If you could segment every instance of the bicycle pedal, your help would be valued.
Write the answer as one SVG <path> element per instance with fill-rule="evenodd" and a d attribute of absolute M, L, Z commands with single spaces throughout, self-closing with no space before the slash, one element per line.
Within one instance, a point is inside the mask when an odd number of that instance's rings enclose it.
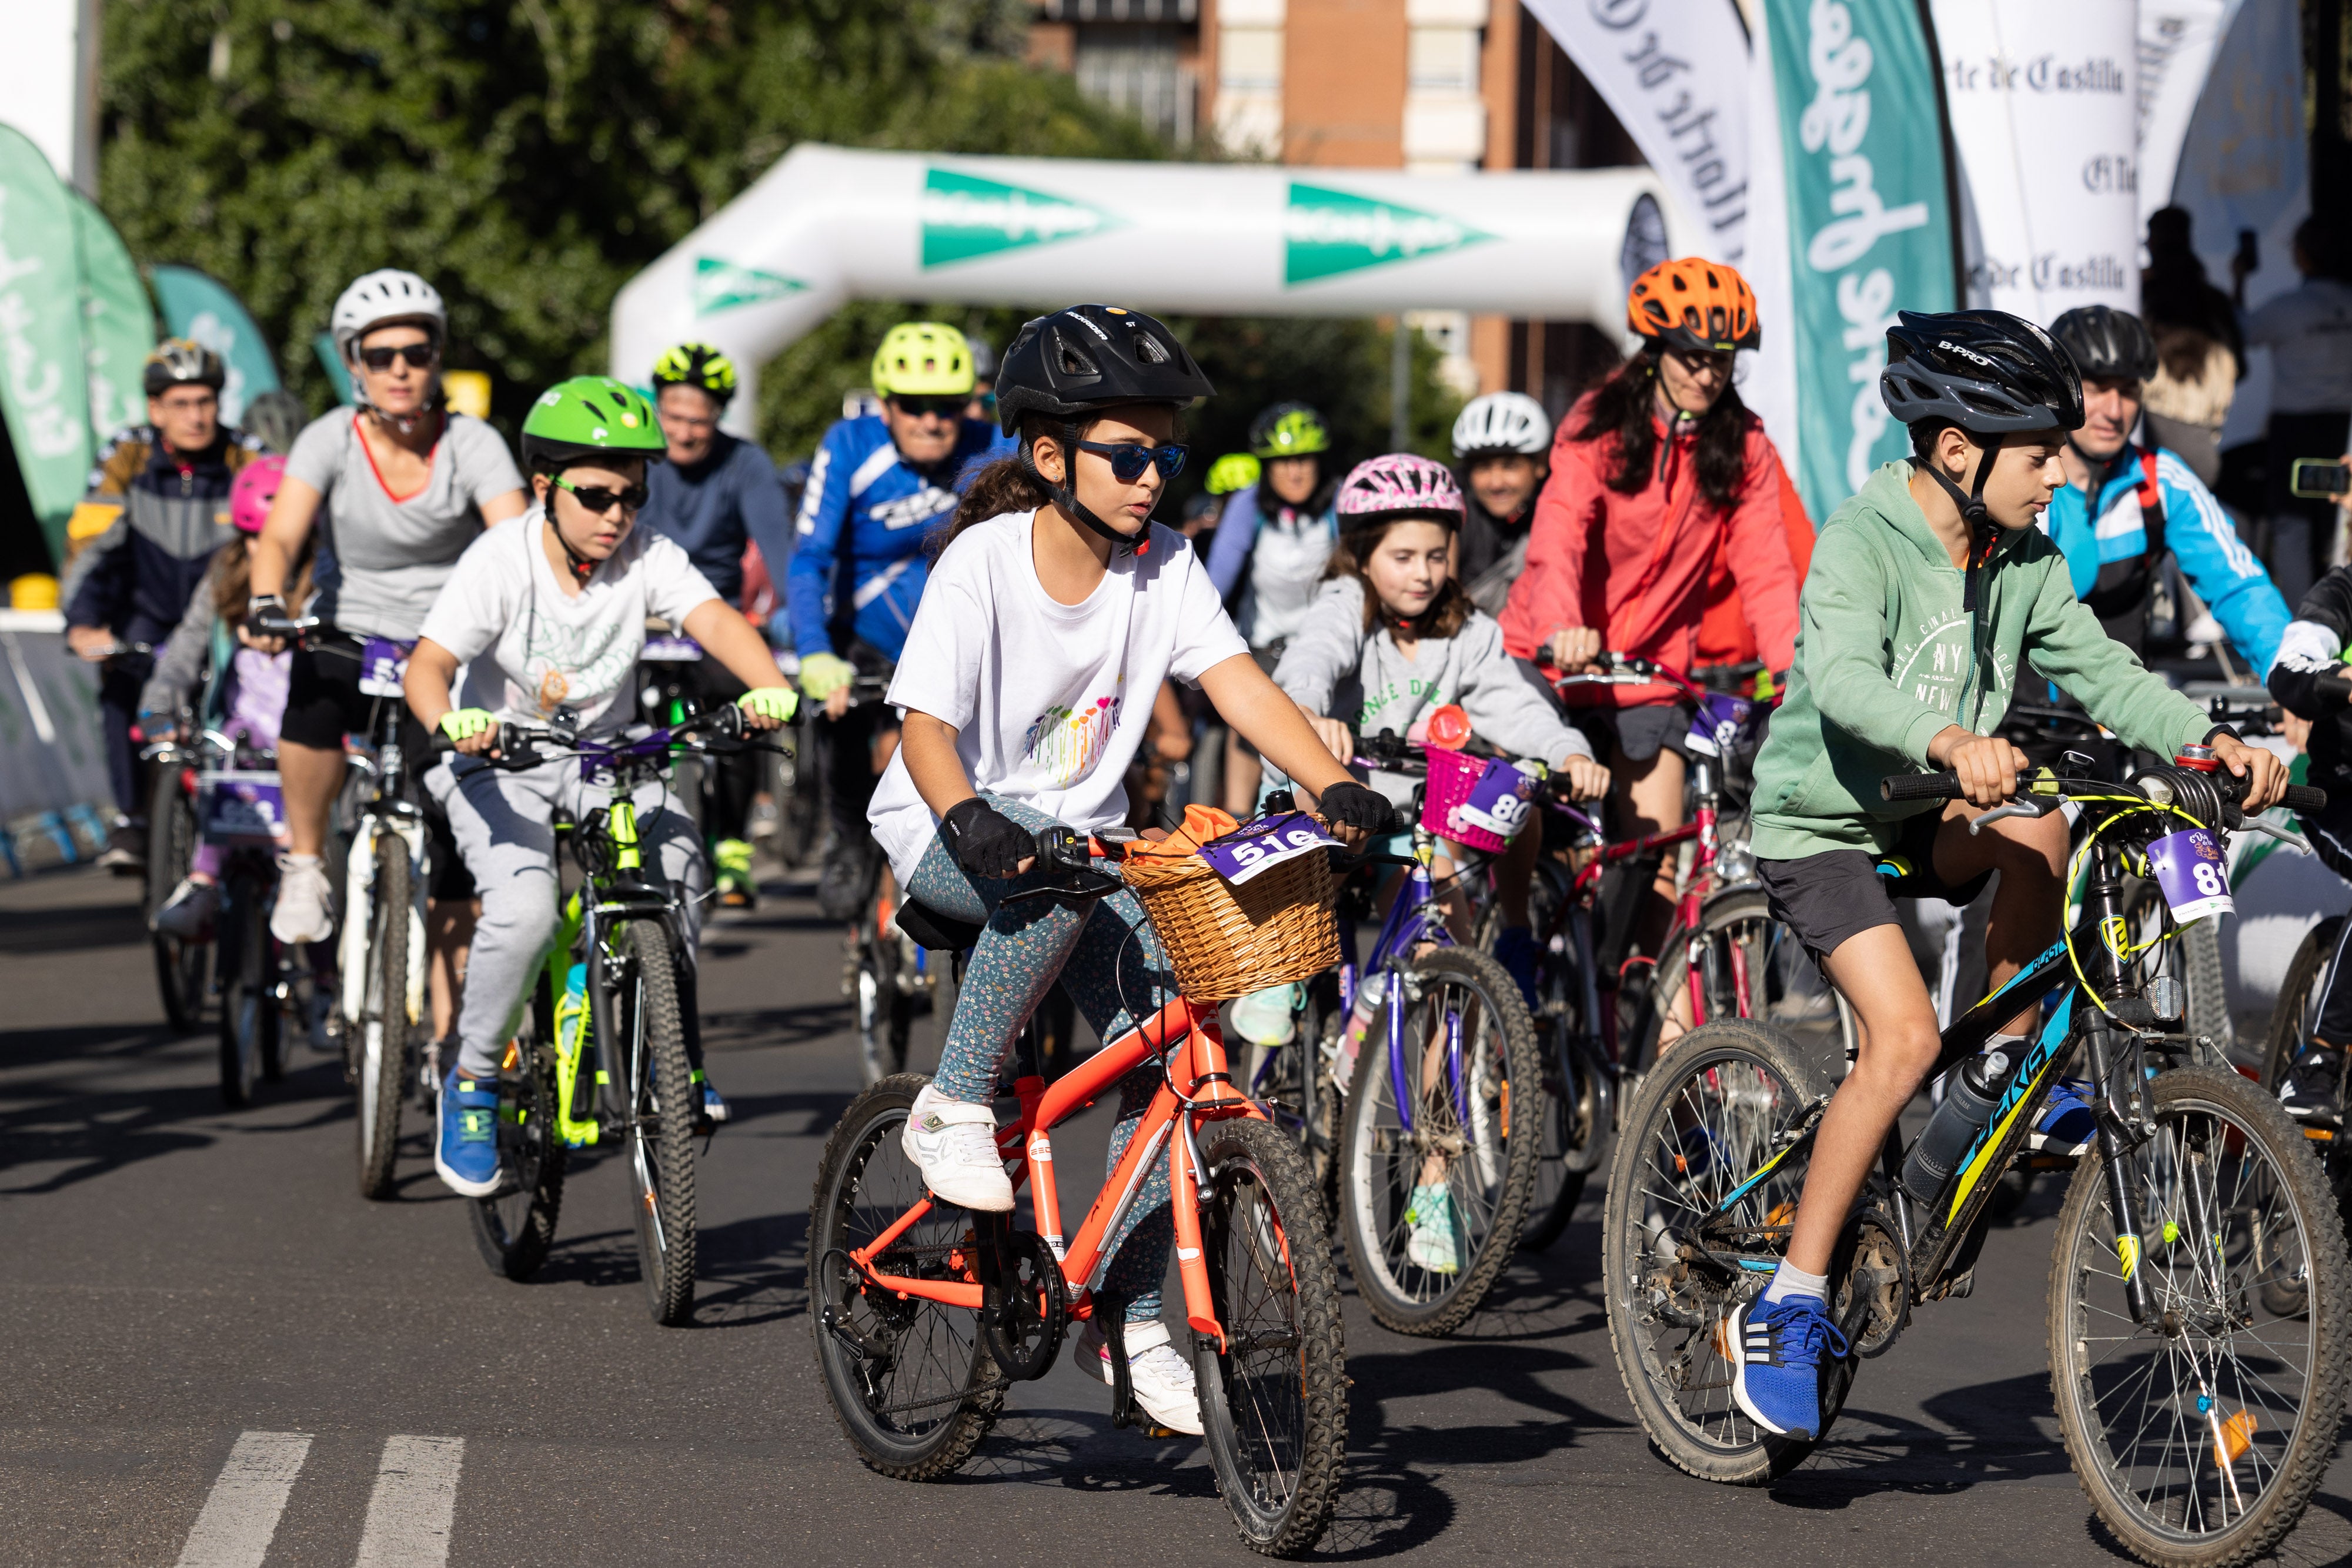
<path fill-rule="evenodd" d="M 1145 1439 L 1160 1440 L 1187 1437 L 1191 1436 L 1177 1429 L 1162 1426 L 1145 1418 L 1139 1418 L 1132 1428 L 1138 1436 Z"/>

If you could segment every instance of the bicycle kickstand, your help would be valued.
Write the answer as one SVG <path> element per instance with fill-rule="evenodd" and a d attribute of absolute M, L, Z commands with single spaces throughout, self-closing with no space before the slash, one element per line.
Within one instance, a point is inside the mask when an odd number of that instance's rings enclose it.
<path fill-rule="evenodd" d="M 1135 1406 L 1124 1336 L 1126 1302 L 1118 1301 L 1105 1303 L 1097 1300 L 1097 1315 L 1104 1318 L 1103 1330 L 1111 1369 L 1112 1406 L 1112 1425 L 1115 1429 L 1145 1424 Z"/>

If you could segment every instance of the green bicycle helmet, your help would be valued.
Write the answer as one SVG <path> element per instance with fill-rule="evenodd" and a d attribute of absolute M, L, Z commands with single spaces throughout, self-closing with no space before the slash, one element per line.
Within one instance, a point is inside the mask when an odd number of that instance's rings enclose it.
<path fill-rule="evenodd" d="M 667 445 L 656 420 L 654 407 L 643 393 L 608 376 L 579 376 L 555 384 L 536 400 L 523 426 L 521 444 L 526 466 L 532 472 L 554 472 L 575 463 L 604 458 L 655 460 L 665 456 Z"/>
<path fill-rule="evenodd" d="M 738 390 L 738 374 L 732 362 L 720 350 L 703 342 L 685 342 L 667 350 L 656 362 L 652 374 L 656 392 L 673 384 L 695 387 L 725 405 Z"/>
<path fill-rule="evenodd" d="M 1330 449 L 1329 431 L 1321 415 L 1308 404 L 1297 402 L 1284 402 L 1266 408 L 1252 422 L 1247 437 L 1251 454 L 1262 459 L 1297 457 L 1323 453 Z"/>

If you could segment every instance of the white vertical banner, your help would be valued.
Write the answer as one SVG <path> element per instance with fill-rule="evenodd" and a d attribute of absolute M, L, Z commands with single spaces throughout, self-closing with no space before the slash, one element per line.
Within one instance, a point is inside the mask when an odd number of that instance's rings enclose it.
<path fill-rule="evenodd" d="M 2188 129 L 2223 38 L 2242 0 L 2141 0 L 2138 12 L 2137 66 L 2138 211 L 2143 228 L 2147 216 L 2171 204 L 2175 176 Z"/>
<path fill-rule="evenodd" d="M 2126 0 L 1932 0 L 1953 136 L 1975 221 L 1968 258 L 1968 298 L 2045 325 L 2070 308 L 2096 303 L 2136 310 L 2138 294 L 2137 89 L 2137 5 Z"/>
<path fill-rule="evenodd" d="M 1738 389 L 1743 401 L 1760 419 L 1790 475 L 1801 474 L 1800 463 L 1795 313 L 1785 172 L 1782 163 L 1781 124 L 1770 48 L 1755 48 L 1750 60 L 1745 137 L 1750 157 L 1745 255 L 1738 265 L 1757 298 L 1761 337 L 1759 349 L 1740 355 Z M 1770 6 L 1804 4 L 1806 0 L 1755 0 L 1753 15 L 1758 36 L 1769 37 Z"/>
<path fill-rule="evenodd" d="M 1748 136 L 1748 39 L 1735 0 L 1524 0 L 1525 5 L 1605 100 L 1668 192 L 1686 228 L 1698 241 L 1687 249 L 1744 268 L 1753 150 Z"/>

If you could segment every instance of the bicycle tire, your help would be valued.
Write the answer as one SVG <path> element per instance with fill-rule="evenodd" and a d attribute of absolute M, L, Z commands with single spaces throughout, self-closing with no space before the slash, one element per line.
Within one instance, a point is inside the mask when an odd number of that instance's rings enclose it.
<path fill-rule="evenodd" d="M 2266 1030 L 2262 1081 L 2263 1087 L 2275 1095 L 2293 1062 L 2311 1037 L 2326 972 L 2340 937 L 2344 916 L 2326 918 L 2305 936 L 2290 962 Z M 2336 1200 L 2339 1218 L 2352 1227 L 2352 1159 L 2340 1151 L 2341 1136 L 2326 1143 L 2317 1156 Z M 2265 1283 L 2265 1307 L 2284 1313 L 2300 1311 L 2300 1294 L 2284 1283 Z"/>
<path fill-rule="evenodd" d="M 911 1481 L 939 1480 L 959 1469 L 993 1425 L 1003 1404 L 1004 1383 L 979 1339 L 978 1314 L 930 1301 L 863 1291 L 846 1260 L 848 1249 L 867 1245 L 928 1192 L 919 1171 L 905 1155 L 900 1138 L 916 1096 L 929 1081 L 926 1074 L 900 1074 L 885 1079 L 858 1095 L 828 1136 L 813 1191 L 806 1282 L 814 1353 L 835 1420 L 865 1466 L 887 1477 Z M 971 1232 L 966 1211 L 940 1205 L 894 1243 L 892 1271 L 946 1275 L 946 1248 Z M 911 1342 L 921 1347 L 915 1354 L 899 1354 Z"/>
<path fill-rule="evenodd" d="M 1597 1084 L 1580 1076 L 1583 1067 L 1594 1064 L 1576 1043 L 1590 1025 L 1582 1017 L 1582 980 L 1576 969 L 1581 959 L 1559 918 L 1560 904 L 1575 896 L 1572 878 L 1556 862 L 1539 861 L 1530 891 L 1532 926 L 1537 932 L 1562 929 L 1559 948 L 1538 952 L 1538 1005 L 1530 1011 L 1545 1095 L 1539 1116 L 1537 1173 L 1517 1245 L 1522 1251 L 1545 1251 L 1564 1230 L 1583 1194 L 1587 1173 L 1602 1159 L 1609 1128 L 1595 1120 L 1601 1103 Z M 1476 934 L 1478 949 L 1491 955 L 1504 928 L 1499 904 L 1491 902 L 1481 912 Z"/>
<path fill-rule="evenodd" d="M 274 1021 L 275 1001 L 268 993 L 266 911 L 241 879 L 224 902 L 224 929 L 233 956 L 224 967 L 220 1015 L 217 1029 L 223 1103 L 231 1109 L 250 1105 L 268 1049 L 265 1039 Z"/>
<path fill-rule="evenodd" d="M 1341 1226 L 1358 1292 L 1374 1319 L 1397 1333 L 1425 1338 L 1447 1334 L 1477 1310 L 1511 1257 L 1524 1221 L 1539 1152 L 1540 1068 L 1531 1026 L 1517 985 L 1491 956 L 1462 948 L 1442 948 L 1397 965 L 1381 1013 L 1367 1030 L 1347 1099 L 1342 1155 Z M 1462 1138 L 1466 1157 L 1446 1157 L 1442 1171 L 1454 1270 L 1449 1275 L 1412 1260 L 1412 1204 L 1435 1155 L 1412 1152 L 1396 1112 L 1386 1038 L 1388 1012 L 1402 993 L 1412 1007 L 1403 1038 L 1418 1038 L 1413 1019 L 1434 1016 L 1412 992 L 1431 988 L 1465 998 L 1457 1004 L 1473 1025 L 1462 1099 L 1423 1089 L 1416 1113 L 1421 1145 Z"/>
<path fill-rule="evenodd" d="M 542 1029 L 526 1044 L 515 1068 L 501 1074 L 499 1131 L 508 1185 L 499 1193 L 469 1202 L 469 1217 L 478 1250 L 492 1271 L 517 1282 L 530 1280 L 544 1263 L 556 1235 L 568 1163 L 568 1148 L 555 1131 L 556 1101 L 553 1055 Z"/>
<path fill-rule="evenodd" d="M 640 1041 L 643 1049 L 625 1069 L 630 1074 L 629 1112 L 625 1139 L 641 1271 L 654 1321 L 667 1327 L 691 1322 L 695 1297 L 697 1252 L 694 1153 L 690 1144 L 699 1100 L 692 1081 L 668 931 L 660 920 L 640 917 L 623 923 L 615 945 L 628 956 L 637 990 L 636 1007 L 615 1040 L 615 1054 Z"/>
<path fill-rule="evenodd" d="M 1344 1474 L 1348 1390 L 1341 1301 L 1319 1196 L 1303 1154 L 1283 1131 L 1268 1123 L 1234 1118 L 1211 1123 L 1198 1136 L 1207 1178 L 1201 1222 L 1212 1300 L 1226 1335 L 1224 1350 L 1204 1335 L 1195 1336 L 1193 1356 L 1206 1443 L 1218 1485 L 1245 1544 L 1266 1556 L 1291 1557 L 1311 1549 L 1328 1525 Z"/>
<path fill-rule="evenodd" d="M 2140 1328 L 2121 1310 L 2122 1280 L 2103 1153 L 2095 1146 L 2079 1162 L 2054 1236 L 2048 1322 L 2053 1390 L 2063 1436 L 2078 1479 L 2104 1525 L 2128 1552 L 2158 1568 L 2231 1568 L 2268 1552 L 2295 1526 L 2331 1459 L 2352 1369 L 2352 1337 L 2347 1328 L 2352 1277 L 2331 1194 L 2301 1132 L 2263 1089 L 2225 1068 L 2190 1067 L 2160 1073 L 2148 1087 L 2158 1134 L 2131 1156 L 2143 1229 L 2137 1269 L 2151 1284 L 2164 1321 Z M 2162 1426 L 2156 1478 L 2144 1492 L 2132 1477 L 2137 1444 L 2118 1458 L 2112 1421 L 2100 1414 L 2102 1385 L 2116 1415 Z M 2260 1276 L 2299 1273 L 2306 1291 L 2299 1318 L 2254 1322 Z M 2176 1452 L 2197 1456 L 2182 1490 L 2164 1483 Z M 2133 1340 L 2147 1347 L 2145 1375 L 2126 1365 Z M 2106 1325 L 2125 1349 L 2094 1355 Z M 2201 1216 L 2220 1226 L 2215 1269 Z M 2298 1380 L 2292 1366 L 2297 1337 L 2307 1360 Z M 2260 1368 L 2249 1374 L 2237 1358 L 2242 1342 Z M 2216 1502 L 2222 1509 L 2220 1528 L 2207 1529 Z M 2245 1484 L 2263 1486 L 2250 1505 Z"/>
<path fill-rule="evenodd" d="M 1768 1151 L 1828 1089 L 1793 1042 L 1759 1019 L 1729 1019 L 1702 1025 L 1676 1042 L 1664 1066 L 1649 1073 L 1627 1108 L 1611 1171 L 1603 1232 L 1603 1282 L 1612 1347 L 1629 1399 L 1652 1442 L 1670 1463 L 1696 1478 L 1729 1485 L 1761 1486 L 1796 1468 L 1816 1445 L 1768 1434 L 1742 1412 L 1731 1396 L 1731 1372 L 1720 1337 L 1730 1308 L 1760 1293 L 1769 1276 L 1757 1272 L 1725 1291 L 1653 1250 L 1653 1239 L 1719 1202 L 1757 1174 Z M 1801 1190 L 1805 1161 L 1786 1162 L 1743 1199 L 1742 1209 L 1763 1226 L 1785 1224 Z M 1824 1368 L 1823 1429 L 1831 1426 L 1850 1380 L 1850 1362 Z M 1673 1165 L 1653 1160 L 1653 1150 L 1663 1152 Z M 1720 1106 L 1720 1126 L 1706 1121 Z M 1688 1134 L 1705 1131 L 1694 1147 Z M 1693 1411 L 1683 1401 L 1699 1395 Z"/>
<path fill-rule="evenodd" d="M 407 989 L 413 883 L 407 843 L 398 833 L 379 827 L 374 844 L 375 868 L 367 912 L 370 926 L 356 1090 L 360 1194 L 364 1198 L 377 1202 L 393 1197 L 408 1036 Z"/>
<path fill-rule="evenodd" d="M 193 804 L 181 787 L 182 770 L 177 765 L 157 767 L 149 803 L 150 837 L 143 916 L 152 921 L 191 868 L 199 832 Z M 160 994 L 170 1027 L 180 1035 L 193 1033 L 201 1023 L 209 986 L 212 944 L 185 942 L 161 933 L 150 932 Z"/>
<path fill-rule="evenodd" d="M 1717 974 L 1702 986 L 1702 1015 L 1692 1018 L 1685 1034 L 1703 1024 L 1727 1019 L 1765 1019 L 1769 1004 L 1768 976 L 1772 921 L 1766 894 L 1756 887 L 1721 894 L 1703 905 L 1696 936 L 1710 953 L 1719 955 Z M 1629 1071 L 1639 1074 L 1654 1066 L 1662 1051 L 1672 1049 L 1681 1037 L 1662 1046 L 1659 1040 L 1673 1005 L 1687 995 L 1691 929 L 1678 925 L 1664 938 L 1659 961 L 1649 968 L 1650 983 L 1637 1004 L 1635 1029 L 1627 1036 L 1633 1043 L 1624 1061 Z M 1743 1013 L 1727 947 L 1720 944 L 1738 944 L 1746 947 L 1747 1001 Z"/>
<path fill-rule="evenodd" d="M 2205 918 L 2180 927 L 2173 940 L 2152 948 L 2140 961 L 2138 982 L 2144 988 L 2162 964 L 2184 988 L 2186 1007 L 2180 1026 L 2187 1034 L 2207 1038 L 2226 1056 L 2235 1045 L 2235 1030 L 2227 998 L 2217 918 Z M 2161 891 L 2153 882 L 2132 879 L 2126 889 L 2127 917 L 2136 941 L 2144 940 L 2170 922 Z"/>

